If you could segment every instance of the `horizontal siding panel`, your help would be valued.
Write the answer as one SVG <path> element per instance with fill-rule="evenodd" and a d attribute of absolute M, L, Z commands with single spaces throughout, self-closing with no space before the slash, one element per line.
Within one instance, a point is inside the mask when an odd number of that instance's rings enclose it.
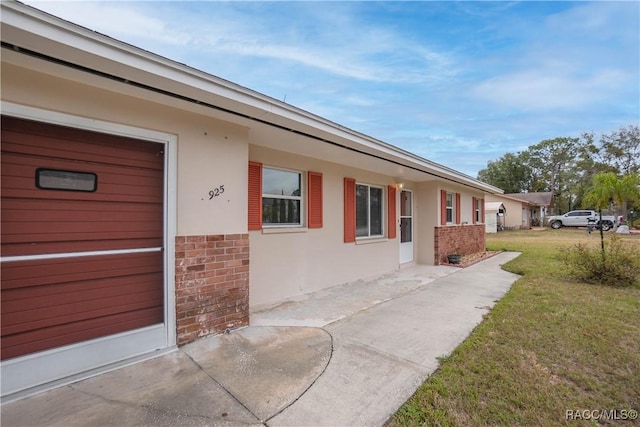
<path fill-rule="evenodd" d="M 161 171 L 151 170 L 131 170 L 124 168 L 106 167 L 98 165 L 87 165 L 74 162 L 53 162 L 36 158 L 30 159 L 28 162 L 21 158 L 15 158 L 2 152 L 2 189 L 4 197 L 27 198 L 46 198 L 96 201 L 103 200 L 112 200 L 135 201 L 131 196 L 140 197 L 139 202 L 161 202 L 163 197 L 163 175 Z M 48 189 L 41 189 L 36 186 L 36 172 L 37 168 L 93 173 L 97 174 L 97 188 L 95 192 L 83 192 Z M 18 160 L 28 164 L 17 164 Z M 113 196 L 121 196 L 119 200 Z"/>
<path fill-rule="evenodd" d="M 3 338 L 1 359 L 3 360 L 78 342 L 102 337 L 135 329 L 158 324 L 163 322 L 163 307 L 156 307 L 150 309 L 120 314 L 98 319 L 34 331 L 30 333 L 11 336 Z"/>
<path fill-rule="evenodd" d="M 50 234 L 69 236 L 69 240 L 78 240 L 72 236 L 76 234 L 82 235 L 89 234 L 105 234 L 107 237 L 111 232 L 116 233 L 120 232 L 129 235 L 140 237 L 151 237 L 158 235 L 158 231 L 162 231 L 162 221 L 144 222 L 132 222 L 126 221 L 101 223 L 100 230 L 96 230 L 96 224 L 91 222 L 83 221 L 73 222 L 75 221 L 60 221 L 54 222 L 34 221 L 29 223 L 19 222 L 13 222 L 11 231 L 7 235 L 15 234 L 30 235 L 36 237 L 40 235 L 44 236 L 43 241 L 49 240 L 45 237 Z"/>
<path fill-rule="evenodd" d="M 141 290 L 155 289 L 158 283 L 162 281 L 162 272 L 141 275 L 116 277 L 105 280 L 82 281 L 25 288 L 17 288 L 5 293 L 1 302 L 2 314 L 14 313 L 23 310 L 32 310 L 45 307 L 49 305 L 58 305 L 113 297 L 119 295 L 135 294 Z"/>
<path fill-rule="evenodd" d="M 141 226 L 154 222 L 162 221 L 163 217 L 161 212 L 155 211 L 124 211 L 104 209 L 90 210 L 85 209 L 83 206 L 78 206 L 75 210 L 71 204 L 65 209 L 56 210 L 52 209 L 43 210 L 8 208 L 3 208 L 1 214 L 2 222 L 24 223 L 35 222 L 63 223 L 72 221 L 76 223 L 111 222 L 127 222 L 134 223 L 139 222 Z"/>
<path fill-rule="evenodd" d="M 64 242 L 54 241 L 39 243 L 15 243 L 2 245 L 2 257 L 49 254 L 61 254 L 75 252 L 84 252 L 108 250 L 114 250 L 163 247 L 163 238 L 132 238 L 128 235 L 119 239 L 112 235 L 108 236 L 111 240 L 105 240 L 106 236 L 102 235 L 97 237 L 104 240 L 94 240 L 86 236 L 87 240 L 79 240 L 71 242 L 65 241 Z"/>
<path fill-rule="evenodd" d="M 125 312 L 161 306 L 163 302 L 163 296 L 162 289 L 152 289 L 131 294 L 113 296 L 108 298 L 95 299 L 75 303 L 57 304 L 60 300 L 53 299 L 49 307 L 2 314 L 2 332 L 3 336 L 59 325 L 78 322 Z"/>
<path fill-rule="evenodd" d="M 143 141 L 80 130 L 74 130 L 78 134 L 65 138 L 59 138 L 54 134 L 61 128 L 54 125 L 47 124 L 50 135 L 36 134 L 32 128 L 24 132 L 17 132 L 9 127 L 5 127 L 3 119 L 3 151 L 27 156 L 31 155 L 44 156 L 54 159 L 75 159 L 86 162 L 121 165 L 137 168 L 149 168 L 162 169 L 162 145 L 151 142 Z M 91 150 L 87 150 L 87 144 L 91 145 Z"/>
<path fill-rule="evenodd" d="M 163 169 L 163 159 L 162 146 L 154 143 L 125 137 L 82 130 L 2 116 L 2 129 L 3 151 L 30 154 L 42 155 L 54 158 L 69 158 L 87 162 L 106 163 L 129 166 L 139 168 Z M 87 150 L 87 144 L 91 144 L 91 150 Z"/>
<path fill-rule="evenodd" d="M 77 210 L 81 208 L 87 212 L 99 212 L 104 211 L 108 212 L 131 213 L 143 212 L 154 213 L 162 217 L 162 213 L 159 208 L 159 204 L 133 203 L 104 202 L 100 201 L 90 201 L 62 200 L 52 199 L 48 201 L 43 205 L 43 200 L 25 199 L 15 199 L 10 201 L 11 209 L 26 210 L 31 210 L 44 209 L 52 211 L 67 210 Z"/>
<path fill-rule="evenodd" d="M 154 153 L 143 153 L 144 157 L 136 156 L 136 151 L 126 150 L 120 150 L 115 147 L 101 146 L 97 144 L 91 144 L 92 152 L 87 152 L 85 143 L 79 143 L 63 141 L 52 138 L 45 138 L 37 136 L 29 135 L 34 140 L 28 141 L 24 144 L 20 144 L 14 137 L 14 133 L 3 130 L 3 152 L 25 157 L 45 157 L 53 161 L 66 161 L 74 159 L 86 163 L 123 166 L 135 168 L 162 170 L 163 156 L 159 154 L 160 146 L 154 149 Z M 74 149 L 74 146 L 86 148 L 84 150 Z M 123 155 L 114 155 L 117 151 L 121 151 Z M 132 154 L 128 158 L 126 154 Z"/>
<path fill-rule="evenodd" d="M 2 290 L 33 286 L 37 286 L 85 280 L 94 280 L 120 276 L 147 274 L 162 271 L 163 263 L 163 252 L 152 252 L 150 253 L 140 253 L 115 255 L 92 256 L 29 261 L 6 262 L 2 264 Z"/>

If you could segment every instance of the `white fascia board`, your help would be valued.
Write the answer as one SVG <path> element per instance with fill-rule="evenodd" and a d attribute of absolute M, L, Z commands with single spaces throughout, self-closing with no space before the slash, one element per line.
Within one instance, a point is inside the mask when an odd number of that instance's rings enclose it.
<path fill-rule="evenodd" d="M 112 75 L 213 104 L 229 110 L 275 124 L 282 127 L 338 143 L 357 150 L 391 160 L 422 171 L 494 194 L 500 194 L 504 191 L 459 172 L 421 157 L 308 112 L 215 76 L 168 59 L 85 28 L 20 3 L 2 1 L 2 40 L 41 53 L 55 52 L 56 58 Z"/>

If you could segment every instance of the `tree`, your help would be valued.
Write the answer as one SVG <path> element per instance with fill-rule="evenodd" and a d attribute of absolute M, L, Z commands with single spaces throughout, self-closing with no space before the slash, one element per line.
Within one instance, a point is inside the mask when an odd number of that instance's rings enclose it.
<path fill-rule="evenodd" d="M 640 126 L 632 126 L 626 128 L 622 128 L 609 134 L 603 134 L 600 139 L 600 144 L 602 151 L 601 157 L 605 163 L 614 167 L 619 175 L 628 176 L 626 175 L 640 173 Z"/>
<path fill-rule="evenodd" d="M 529 189 L 528 181 L 531 174 L 523 153 L 511 154 L 513 153 L 507 153 L 496 161 L 489 161 L 487 167 L 478 173 L 478 179 L 497 187 L 503 189 L 505 193 L 518 193 Z"/>
<path fill-rule="evenodd" d="M 537 144 L 529 147 L 529 152 L 531 157 L 530 166 L 533 170 L 538 170 L 542 180 L 545 184 L 545 188 L 536 190 L 537 191 L 550 191 L 554 194 L 556 205 L 563 209 L 569 210 L 572 204 L 573 198 L 572 194 L 568 191 L 571 187 L 579 151 L 580 140 L 576 138 L 559 137 L 559 138 L 544 140 Z"/>
<path fill-rule="evenodd" d="M 626 176 L 640 173 L 640 127 L 635 124 L 607 134 L 603 134 L 598 137 L 591 133 L 584 133 L 581 138 L 561 137 L 544 140 L 516 154 L 508 153 L 497 160 L 488 162 L 487 168 L 481 170 L 478 174 L 478 179 L 502 189 L 507 193 L 552 191 L 554 195 L 554 204 L 559 213 L 574 209 L 582 204 L 584 196 L 591 187 L 593 177 L 599 173 L 612 172 L 618 176 Z"/>
<path fill-rule="evenodd" d="M 599 211 L 600 216 L 602 216 L 602 210 L 614 204 L 622 208 L 625 216 L 627 209 L 629 203 L 640 203 L 640 173 L 628 174 L 621 178 L 612 172 L 597 173 L 593 178 L 593 184 L 584 197 L 583 207 L 592 206 Z M 601 242 L 603 262 L 605 261 L 604 237 L 602 229 L 600 227 Z"/>

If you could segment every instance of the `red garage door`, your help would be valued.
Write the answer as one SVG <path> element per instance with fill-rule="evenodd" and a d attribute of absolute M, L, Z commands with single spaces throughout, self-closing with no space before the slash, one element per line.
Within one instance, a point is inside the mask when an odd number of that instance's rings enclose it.
<path fill-rule="evenodd" d="M 1 249 L 1 356 L 3 360 L 164 322 L 163 245 L 163 209 L 164 157 L 162 144 L 2 116 Z"/>

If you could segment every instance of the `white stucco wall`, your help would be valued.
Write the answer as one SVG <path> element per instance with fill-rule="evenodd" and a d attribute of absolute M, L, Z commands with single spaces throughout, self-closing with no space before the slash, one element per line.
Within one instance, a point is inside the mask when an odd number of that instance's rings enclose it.
<path fill-rule="evenodd" d="M 159 104 L 116 93 L 6 64 L 2 65 L 2 100 L 88 118 L 173 134 L 177 136 L 177 169 L 173 178 L 177 183 L 177 212 L 168 212 L 177 218 L 176 235 L 196 235 L 246 233 L 247 194 L 246 168 L 248 152 L 248 129 L 200 115 L 166 107 Z M 224 184 L 224 194 L 209 201 L 209 191 Z M 62 105 L 60 99 L 70 100 Z"/>
<path fill-rule="evenodd" d="M 376 239 L 374 243 L 361 241 L 350 243 L 343 243 L 343 179 L 348 176 L 359 182 L 386 187 L 392 185 L 402 181 L 406 189 L 413 190 L 414 214 L 414 259 L 416 263 L 434 264 L 433 236 L 440 217 L 439 188 L 461 193 L 461 221 L 472 222 L 471 196 L 482 197 L 481 193 L 473 194 L 464 186 L 445 186 L 439 181 L 415 183 L 395 177 L 263 147 L 259 138 L 270 133 L 251 132 L 246 128 L 199 114 L 165 106 L 151 100 L 146 100 L 6 64 L 2 66 L 2 100 L 44 109 L 176 135 L 176 170 L 171 174 L 176 190 L 176 209 L 167 214 L 175 218 L 176 236 L 247 233 L 247 164 L 248 160 L 259 161 L 265 165 L 293 169 L 303 172 L 314 171 L 323 173 L 324 226 L 320 229 L 306 229 L 280 233 L 256 231 L 250 233 L 250 306 L 255 307 L 342 283 L 380 275 L 399 268 L 400 234 L 394 239 Z M 224 185 L 224 193 L 210 199 L 209 192 Z M 60 99 L 71 100 L 61 105 Z"/>
<path fill-rule="evenodd" d="M 286 229 L 281 232 L 266 228 L 261 231 L 250 231 L 250 305 L 254 307 L 339 284 L 363 278 L 372 277 L 395 270 L 399 265 L 399 237 L 392 239 L 376 239 L 374 243 L 343 243 L 343 207 L 344 203 L 343 182 L 345 177 L 353 178 L 360 182 L 385 187 L 385 202 L 386 198 L 386 186 L 395 184 L 391 177 L 354 169 L 349 167 L 252 145 L 250 149 L 250 160 L 260 162 L 265 166 L 287 168 L 305 173 L 311 171 L 323 173 L 323 227 L 319 229 Z M 386 234 L 386 216 L 384 221 Z"/>

